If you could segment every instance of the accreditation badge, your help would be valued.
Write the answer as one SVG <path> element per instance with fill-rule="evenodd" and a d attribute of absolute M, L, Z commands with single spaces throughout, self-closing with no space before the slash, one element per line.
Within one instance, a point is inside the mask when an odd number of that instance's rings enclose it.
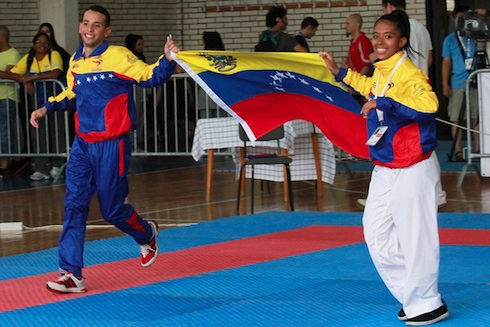
<path fill-rule="evenodd" d="M 366 141 L 366 145 L 371 146 L 372 146 L 376 145 L 386 132 L 388 128 L 388 126 L 379 126 L 369 138 L 367 142 Z"/>

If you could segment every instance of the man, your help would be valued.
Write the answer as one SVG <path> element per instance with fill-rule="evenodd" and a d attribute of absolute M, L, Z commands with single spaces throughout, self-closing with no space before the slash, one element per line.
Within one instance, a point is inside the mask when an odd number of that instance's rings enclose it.
<path fill-rule="evenodd" d="M 16 90 L 15 85 L 12 81 L 11 83 L 0 83 L 0 126 L 1 152 L 6 153 L 14 149 L 13 139 L 14 141 L 14 130 L 16 114 Z M 8 79 L 8 73 L 20 59 L 20 55 L 18 51 L 10 45 L 9 40 L 10 35 L 9 30 L 6 25 L 0 25 L 0 79 Z M 8 172 L 9 158 L 3 157 L 5 158 L 0 158 L 0 180 L 4 178 Z"/>
<path fill-rule="evenodd" d="M 473 61 L 477 46 L 475 40 L 460 34 L 460 30 L 456 30 L 445 38 L 443 45 L 442 79 L 444 96 L 449 97 L 448 110 L 449 120 L 454 124 L 451 129 L 454 146 L 455 161 L 464 161 L 462 150 L 462 139 L 463 131 L 457 126 L 467 116 L 460 116 L 466 114 L 462 108 L 466 108 L 465 96 L 467 80 L 473 67 Z M 478 129 L 478 107 L 477 92 L 476 88 L 470 88 L 470 103 L 474 104 L 470 109 L 471 123 L 474 129 Z M 464 17 L 466 13 L 471 9 L 467 6 L 456 6 L 453 12 L 453 17 L 455 21 L 455 25 L 458 26 L 457 22 L 460 17 Z M 479 136 L 475 132 L 474 137 L 475 146 L 474 151 L 479 152 Z"/>
<path fill-rule="evenodd" d="M 408 50 L 408 55 L 417 67 L 422 70 L 428 75 L 429 69 L 433 61 L 433 48 L 429 32 L 419 21 L 409 18 L 410 26 L 410 34 L 409 43 L 413 51 Z M 382 0 L 382 9 L 385 14 L 388 14 L 395 10 L 399 10 L 406 11 L 406 0 Z M 439 209 L 447 204 L 446 193 L 442 188 L 439 180 L 438 187 L 438 203 Z M 366 203 L 366 199 L 358 199 L 357 203 L 364 207 Z M 371 58 L 373 61 L 377 58 Z M 440 165 L 439 168 L 440 173 Z"/>
<path fill-rule="evenodd" d="M 347 57 L 343 59 L 342 66 L 348 68 L 350 68 L 363 75 L 370 75 L 371 69 L 371 62 L 369 56 L 373 49 L 371 42 L 364 32 L 361 31 L 362 25 L 362 18 L 360 14 L 351 14 L 346 18 L 345 26 L 346 34 L 351 36 L 350 45 Z"/>
<path fill-rule="evenodd" d="M 76 135 L 66 170 L 66 187 L 64 224 L 59 243 L 59 261 L 61 276 L 57 281 L 47 283 L 47 288 L 52 291 L 63 293 L 80 293 L 86 291 L 85 282 L 82 275 L 85 226 L 93 193 L 97 192 L 102 215 L 104 219 L 132 237 L 140 246 L 141 264 L 146 267 L 154 262 L 158 253 L 156 239 L 158 232 L 157 222 L 143 220 L 131 205 L 124 203 L 128 193 L 127 174 L 131 157 L 131 144 L 127 133 L 136 127 L 136 112 L 132 92 L 133 85 L 137 84 L 143 87 L 154 87 L 160 85 L 170 78 L 176 66 L 171 57 L 171 52 L 178 52 L 179 49 L 169 36 L 164 47 L 164 53 L 156 63 L 149 65 L 140 60 L 127 48 L 118 46 L 110 46 L 106 39 L 111 35 L 110 16 L 106 9 L 95 4 L 86 10 L 79 25 L 79 31 L 82 43 L 72 58 L 67 76 L 68 89 L 54 97 L 50 97 L 46 104 L 32 113 L 30 122 L 35 128 L 39 126 L 38 120 L 50 112 L 76 108 Z"/>
<path fill-rule="evenodd" d="M 271 40 L 274 44 L 274 51 L 283 52 L 308 52 L 308 49 L 297 42 L 294 37 L 290 35 L 285 32 L 288 24 L 287 11 L 284 7 L 275 6 L 270 9 L 266 15 L 266 25 L 268 28 L 266 31 L 262 32 L 258 41 L 267 39 Z"/>
<path fill-rule="evenodd" d="M 429 32 L 419 21 L 409 18 L 410 24 L 410 44 L 414 51 L 409 51 L 408 55 L 417 67 L 423 70 L 428 75 L 429 68 L 432 64 L 433 60 L 433 48 Z M 382 9 L 385 14 L 391 13 L 394 10 L 399 10 L 406 11 L 406 0 L 382 0 Z"/>
<path fill-rule="evenodd" d="M 302 22 L 300 27 L 300 31 L 294 37 L 298 44 L 299 44 L 306 48 L 309 53 L 310 51 L 309 46 L 307 40 L 307 39 L 311 39 L 315 35 L 319 25 L 318 21 L 315 18 L 311 17 L 306 17 Z"/>

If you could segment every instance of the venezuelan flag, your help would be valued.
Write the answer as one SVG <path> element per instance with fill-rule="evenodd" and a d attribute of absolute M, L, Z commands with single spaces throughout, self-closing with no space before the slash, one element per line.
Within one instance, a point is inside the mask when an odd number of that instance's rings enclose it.
<path fill-rule="evenodd" d="M 173 55 L 176 61 L 206 92 L 216 103 L 239 121 L 247 132 L 252 141 L 287 121 L 301 119 L 314 123 L 337 146 L 356 157 L 369 158 L 369 152 L 365 143 L 368 139 L 366 122 L 360 114 L 360 106 L 341 84 L 335 81 L 334 76 L 329 72 L 321 58 L 314 53 L 263 52 L 199 51 L 181 51 Z"/>

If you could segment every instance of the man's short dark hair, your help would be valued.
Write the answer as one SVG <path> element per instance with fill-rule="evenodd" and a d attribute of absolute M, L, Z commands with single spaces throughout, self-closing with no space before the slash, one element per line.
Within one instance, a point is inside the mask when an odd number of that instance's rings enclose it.
<path fill-rule="evenodd" d="M 90 7 L 85 11 L 93 11 L 98 12 L 105 16 L 105 26 L 108 27 L 110 26 L 111 20 L 109 12 L 103 7 L 99 5 L 94 5 Z"/>
<path fill-rule="evenodd" d="M 382 6 L 385 7 L 390 3 L 395 9 L 407 10 L 406 9 L 406 1 L 404 0 L 382 0 Z"/>
<path fill-rule="evenodd" d="M 457 5 L 459 6 L 455 6 L 455 7 L 452 14 L 454 19 L 454 16 L 455 18 L 457 14 L 461 13 L 465 13 L 471 10 L 471 7 L 467 5 Z"/>
<path fill-rule="evenodd" d="M 287 13 L 287 9 L 282 7 L 276 6 L 275 6 L 270 9 L 266 15 L 266 26 L 268 27 L 272 27 L 276 25 L 277 23 L 276 19 L 279 18 L 283 18 Z"/>
<path fill-rule="evenodd" d="M 301 25 L 301 29 L 303 29 L 309 26 L 312 26 L 313 28 L 317 28 L 319 25 L 318 21 L 315 18 L 311 17 L 307 17 L 302 21 Z"/>

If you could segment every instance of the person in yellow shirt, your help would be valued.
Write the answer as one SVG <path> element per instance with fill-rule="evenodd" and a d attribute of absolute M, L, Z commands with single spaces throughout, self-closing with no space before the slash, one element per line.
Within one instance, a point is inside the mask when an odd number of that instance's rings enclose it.
<path fill-rule="evenodd" d="M 11 144 L 14 139 L 14 129 L 11 127 L 15 126 L 16 108 L 16 92 L 14 83 L 7 83 L 9 82 L 0 84 L 0 125 L 1 153 L 8 153 L 13 150 L 15 144 Z M 17 50 L 11 46 L 9 42 L 10 34 L 9 29 L 4 25 L 0 25 L 0 79 L 6 79 L 9 71 L 18 61 L 20 56 Z M 7 170 L 9 162 L 9 158 L 3 156 L 0 160 L 0 181 L 8 174 Z"/>
<path fill-rule="evenodd" d="M 8 74 L 8 78 L 23 84 L 26 91 L 33 97 L 30 97 L 30 106 L 32 111 L 45 102 L 48 97 L 54 94 L 56 88 L 54 82 L 38 83 L 33 83 L 43 80 L 47 80 L 60 79 L 63 68 L 63 62 L 60 54 L 56 50 L 51 51 L 52 45 L 49 37 L 44 32 L 40 32 L 35 35 L 32 48 L 28 54 L 24 55 L 16 65 L 12 68 Z M 41 153 L 48 153 L 48 145 L 49 147 L 49 152 L 58 151 L 63 151 L 66 147 L 63 131 L 58 129 L 59 139 L 58 148 L 56 145 L 56 133 L 55 124 L 54 120 L 46 124 L 43 123 L 42 129 L 37 133 L 33 130 L 30 140 L 32 144 L 33 151 Z M 59 172 L 59 168 L 63 163 L 63 158 L 38 157 L 33 160 L 34 168 L 34 172 L 30 177 L 33 181 L 47 180 L 57 176 Z M 46 126 L 49 126 L 49 140 L 46 139 Z"/>

